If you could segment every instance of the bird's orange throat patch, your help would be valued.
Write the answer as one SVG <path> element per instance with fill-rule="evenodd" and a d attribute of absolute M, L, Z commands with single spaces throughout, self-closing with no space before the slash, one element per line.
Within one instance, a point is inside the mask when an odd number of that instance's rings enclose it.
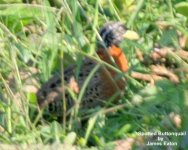
<path fill-rule="evenodd" d="M 114 45 L 112 45 L 108 50 L 109 55 L 112 56 L 115 62 L 121 71 L 125 72 L 128 71 L 129 66 L 128 68 L 128 62 L 126 57 L 121 48 L 118 47 Z"/>

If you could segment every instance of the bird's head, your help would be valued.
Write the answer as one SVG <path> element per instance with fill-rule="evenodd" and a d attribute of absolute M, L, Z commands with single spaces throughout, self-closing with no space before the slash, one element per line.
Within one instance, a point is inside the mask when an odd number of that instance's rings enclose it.
<path fill-rule="evenodd" d="M 101 56 L 104 54 L 104 51 L 108 53 L 111 57 L 112 56 L 116 64 L 119 68 L 121 71 L 126 72 L 128 69 L 128 63 L 125 55 L 119 45 L 124 39 L 135 40 L 139 38 L 138 34 L 136 32 L 129 30 L 120 22 L 108 22 L 100 29 L 99 33 L 102 39 L 103 43 L 101 44 L 99 44 L 99 49 L 98 53 L 101 58 L 105 61 L 105 60 L 106 57 Z"/>

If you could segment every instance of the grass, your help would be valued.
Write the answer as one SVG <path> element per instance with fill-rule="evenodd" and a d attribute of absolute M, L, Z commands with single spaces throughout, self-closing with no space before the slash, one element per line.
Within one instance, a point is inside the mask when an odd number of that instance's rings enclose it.
<path fill-rule="evenodd" d="M 122 45 L 124 51 L 129 59 L 130 71 L 150 72 L 150 69 L 140 63 L 135 54 L 135 49 L 139 49 L 145 54 L 151 53 L 157 43 L 161 47 L 171 47 L 175 49 L 182 49 L 179 40 L 179 33 L 184 36 L 188 36 L 187 23 L 188 17 L 186 13 L 188 3 L 187 1 L 182 4 L 182 0 L 152 0 L 148 1 L 138 0 L 119 1 L 113 0 L 82 1 L 74 0 L 70 1 L 48 0 L 35 1 L 37 4 L 25 3 L 20 0 L 8 0 L 4 1 L 0 1 L 0 105 L 0 142 L 4 144 L 32 144 L 41 143 L 45 144 L 60 143 L 64 143 L 84 148 L 92 146 L 97 149 L 109 149 L 114 146 L 115 141 L 122 139 L 132 138 L 136 139 L 137 135 L 136 132 L 159 131 L 164 131 L 175 132 L 187 130 L 188 124 L 187 112 L 188 102 L 188 81 L 187 74 L 181 70 L 178 74 L 180 80 L 180 84 L 174 84 L 169 81 L 161 81 L 156 83 L 154 87 L 150 87 L 143 81 L 138 81 L 129 76 L 129 72 L 125 75 L 128 80 L 125 96 L 119 100 L 119 105 L 109 104 L 110 108 L 96 108 L 90 109 L 85 117 L 88 119 L 86 126 L 81 127 L 79 122 L 83 119 L 80 114 L 81 110 L 77 107 L 71 111 L 72 117 L 69 121 L 64 118 L 64 124 L 55 120 L 47 121 L 42 118 L 42 111 L 36 114 L 38 107 L 36 97 L 36 90 L 58 70 L 62 71 L 71 64 L 77 64 L 77 73 L 79 73 L 80 66 L 84 57 L 89 57 L 98 61 L 99 65 L 94 68 L 84 83 L 83 87 L 78 95 L 73 94 L 73 97 L 81 102 L 82 97 L 90 79 L 100 64 L 109 66 L 121 75 L 123 74 L 116 68 L 98 59 L 95 54 L 96 44 L 100 39 L 98 32 L 99 28 L 107 21 L 121 21 L 126 24 L 129 28 L 138 32 L 140 36 L 139 41 L 125 41 Z M 187 62 L 178 57 L 176 54 L 172 53 L 171 59 L 180 67 L 187 66 Z M 178 147 L 187 147 L 184 137 L 177 137 L 169 136 L 170 141 L 178 141 Z M 168 115 L 175 113 L 181 120 L 181 126 L 177 127 Z M 184 49 L 188 50 L 188 45 L 185 44 Z"/>

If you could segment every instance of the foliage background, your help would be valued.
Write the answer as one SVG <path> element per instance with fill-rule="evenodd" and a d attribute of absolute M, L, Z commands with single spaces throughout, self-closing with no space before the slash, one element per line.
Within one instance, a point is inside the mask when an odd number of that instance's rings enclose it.
<path fill-rule="evenodd" d="M 163 47 L 171 47 L 177 50 L 182 49 L 188 50 L 188 32 L 187 28 L 188 24 L 188 1 L 176 0 L 152 0 L 148 1 L 140 0 L 96 0 L 86 1 L 72 0 L 68 1 L 54 0 L 0 0 L 0 107 L 0 142 L 6 144 L 29 144 L 42 143 L 47 144 L 56 142 L 72 144 L 82 147 L 93 146 L 101 149 L 111 147 L 120 139 L 132 139 L 136 140 L 138 137 L 136 132 L 141 131 L 145 132 L 150 131 L 183 131 L 187 130 L 188 124 L 187 114 L 188 98 L 188 81 L 187 74 L 183 71 L 177 72 L 180 79 L 180 84 L 175 84 L 165 80 L 157 82 L 155 86 L 151 87 L 144 82 L 139 82 L 131 78 L 129 78 L 125 97 L 120 101 L 120 105 L 107 108 L 94 108 L 93 113 L 89 116 L 89 120 L 85 127 L 80 130 L 78 123 L 81 118 L 78 116 L 66 124 L 62 124 L 55 121 L 44 121 L 40 112 L 36 114 L 38 107 L 36 100 L 36 90 L 55 73 L 59 68 L 67 66 L 71 64 L 78 64 L 78 69 L 84 57 L 91 57 L 95 52 L 96 40 L 98 36 L 98 29 L 106 22 L 111 20 L 120 21 L 126 24 L 128 28 L 132 29 L 138 32 L 140 36 L 139 40 L 135 42 L 127 41 L 124 45 L 124 51 L 128 57 L 131 68 L 131 71 L 137 71 L 145 73 L 150 72 L 150 69 L 140 63 L 136 57 L 134 49 L 138 48 L 145 54 L 151 53 L 156 46 Z M 170 137 L 169 141 L 178 141 L 178 146 L 184 148 L 188 147 L 187 142 L 187 137 Z M 172 113 L 182 122 L 179 127 L 171 116 Z M 183 36 L 185 40 L 183 47 L 179 39 Z"/>

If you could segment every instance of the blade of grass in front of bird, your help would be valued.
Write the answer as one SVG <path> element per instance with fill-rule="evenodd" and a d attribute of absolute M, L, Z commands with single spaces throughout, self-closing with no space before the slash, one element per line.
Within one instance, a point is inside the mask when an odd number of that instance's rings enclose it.
<path fill-rule="evenodd" d="M 84 140 L 83 146 L 87 146 L 86 145 L 88 141 L 88 139 L 95 124 L 97 119 L 98 115 L 95 115 L 95 116 L 89 119 L 88 124 L 85 135 Z"/>
<path fill-rule="evenodd" d="M 61 71 L 61 82 L 62 80 L 61 84 L 63 84 L 60 86 L 64 87 L 65 86 L 64 75 L 64 51 L 62 50 L 60 50 L 60 59 L 61 63 L 60 61 Z M 66 102 L 65 91 L 64 93 L 63 91 L 62 96 L 63 100 L 62 98 L 63 104 L 63 129 L 66 134 L 66 110 L 67 112 L 66 104 L 67 106 Z M 64 29 L 64 24 L 62 28 L 63 33 L 62 34 L 66 33 L 64 32 L 65 30 Z M 64 16 L 63 19 L 64 21 Z"/>
<path fill-rule="evenodd" d="M 62 25 L 63 31 L 64 36 L 66 31 L 67 35 L 68 34 L 72 35 L 72 25 L 73 27 L 73 28 L 77 28 L 77 25 L 74 23 L 78 23 L 76 21 L 77 9 L 74 1 L 65 1 L 61 4 L 63 4 L 63 8 L 65 9 L 65 15 L 63 17 L 63 22 L 65 22 L 67 23 L 63 23 Z M 71 130 L 72 128 L 73 109 L 71 109 L 67 110 L 67 100 L 65 96 L 65 92 L 62 93 L 63 97 L 63 120 L 64 132 L 66 128 L 66 117 L 69 113 L 70 114 L 70 118 L 68 124 L 68 130 Z M 63 64 L 64 58 L 64 52 L 65 51 L 61 50 L 62 59 L 61 64 L 61 70 L 62 86 L 65 87 L 64 76 L 64 62 Z M 77 100 L 75 93 L 71 91 L 71 89 L 67 87 L 67 91 L 70 95 L 72 100 L 75 101 Z M 73 49 L 72 43 L 70 43 L 64 42 L 64 47 L 67 47 L 68 43 L 70 48 L 68 48 L 71 53 L 73 53 L 74 50 Z M 74 29 L 76 35 L 78 35 L 80 34 L 77 29 Z M 67 18 L 68 22 L 66 22 L 66 20 Z M 75 9 L 70 9 L 73 8 Z M 68 111 L 70 112 L 67 112 Z"/>
<path fill-rule="evenodd" d="M 51 125 L 51 132 L 53 133 L 53 137 L 55 140 L 55 142 L 58 142 L 56 143 L 60 142 L 59 136 L 59 132 L 58 123 L 54 121 Z"/>
<path fill-rule="evenodd" d="M 89 83 L 89 82 L 97 70 L 99 69 L 100 65 L 98 65 L 100 64 L 96 65 L 90 73 L 89 75 L 84 82 L 84 83 L 79 94 L 78 99 L 78 104 L 75 106 L 77 106 L 75 110 L 75 116 L 77 116 L 79 108 L 79 106 L 81 102 L 81 100 L 83 96 L 87 86 Z M 98 21 L 98 12 L 99 14 L 98 9 L 98 0 L 97 1 L 95 7 L 94 24 L 93 22 L 92 28 L 95 29 L 96 29 L 96 28 Z M 92 52 L 92 54 L 95 50 L 95 44 L 94 44 L 96 42 L 94 42 L 96 38 L 96 34 L 93 34 L 92 39 L 93 42 L 90 43 L 94 43 L 92 44 L 90 46 L 90 52 Z M 87 53 L 86 55 L 88 55 Z"/>
<path fill-rule="evenodd" d="M 89 74 L 88 76 L 84 82 L 80 91 L 76 105 L 75 112 L 75 118 L 78 114 L 78 111 L 80 107 L 81 102 L 84 95 L 84 91 L 85 92 L 90 80 L 91 80 L 94 75 L 99 68 L 100 68 L 100 64 L 97 64 L 92 70 Z"/>

